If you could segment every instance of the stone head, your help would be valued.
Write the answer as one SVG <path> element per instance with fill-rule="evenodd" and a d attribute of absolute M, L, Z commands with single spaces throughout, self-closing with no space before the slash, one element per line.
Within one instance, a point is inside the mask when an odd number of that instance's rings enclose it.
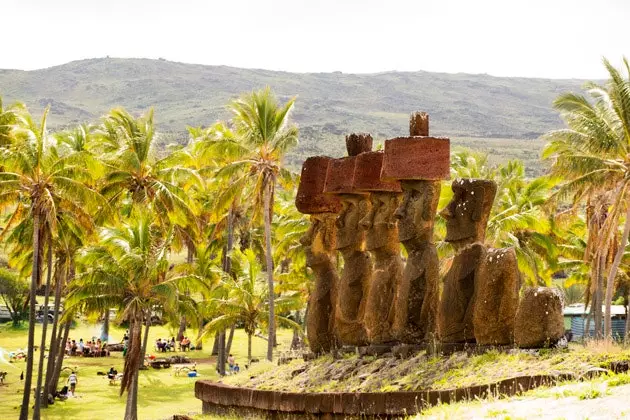
<path fill-rule="evenodd" d="M 365 240 L 365 231 L 361 227 L 359 223 L 370 211 L 370 202 L 368 194 L 340 194 L 342 204 L 342 208 L 336 220 L 337 233 L 336 238 L 336 249 L 341 250 L 347 248 L 361 249 Z"/>
<path fill-rule="evenodd" d="M 403 190 L 403 196 L 402 201 L 394 214 L 398 220 L 398 228 L 399 240 L 402 242 L 418 239 L 422 241 L 431 241 L 433 235 L 433 231 L 436 212 L 439 199 L 441 186 L 439 181 L 409 180 L 403 180 L 401 183 Z"/>
<path fill-rule="evenodd" d="M 398 234 L 397 221 L 395 217 L 395 212 L 400 202 L 401 194 L 390 192 L 372 192 L 370 196 L 370 209 L 360 222 L 361 227 L 366 231 L 366 250 L 374 250 L 388 246 L 397 246 L 398 240 Z"/>
<path fill-rule="evenodd" d="M 331 262 L 332 254 L 335 248 L 336 238 L 336 227 L 335 222 L 337 215 L 333 213 L 320 213 L 311 215 L 311 224 L 309 228 L 300 239 L 305 251 L 307 266 L 312 267 Z"/>
<path fill-rule="evenodd" d="M 439 214 L 446 219 L 447 231 L 445 241 L 458 244 L 467 244 L 477 242 L 483 242 L 488 220 L 496 193 L 497 187 L 495 181 L 479 179 L 458 179 L 452 182 L 453 197 L 449 203 Z"/>

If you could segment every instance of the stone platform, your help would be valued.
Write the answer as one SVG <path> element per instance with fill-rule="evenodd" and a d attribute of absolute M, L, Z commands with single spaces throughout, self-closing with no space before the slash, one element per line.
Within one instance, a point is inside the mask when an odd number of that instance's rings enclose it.
<path fill-rule="evenodd" d="M 495 395 L 510 396 L 545 385 L 553 385 L 560 381 L 575 379 L 572 374 L 561 375 L 540 375 L 516 377 L 489 384 L 462 388 L 441 390 L 354 393 L 350 392 L 310 393 L 284 392 L 235 387 L 206 380 L 196 381 L 195 386 L 195 397 L 202 400 L 203 414 L 228 415 L 233 416 L 292 419 L 297 418 L 398 418 L 419 413 L 423 408 L 441 403 L 450 403 Z"/>

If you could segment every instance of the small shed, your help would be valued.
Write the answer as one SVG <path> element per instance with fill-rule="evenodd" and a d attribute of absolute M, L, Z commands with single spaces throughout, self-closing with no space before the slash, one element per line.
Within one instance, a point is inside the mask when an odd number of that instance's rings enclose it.
<path fill-rule="evenodd" d="M 583 340 L 585 336 L 590 337 L 594 337 L 595 323 L 591 320 L 588 333 L 586 333 L 586 321 L 590 308 L 585 308 L 584 304 L 579 303 L 566 306 L 564 310 L 564 317 L 565 329 L 571 331 L 573 340 Z M 611 305 L 612 332 L 613 338 L 617 340 L 622 340 L 625 334 L 626 314 L 626 308 L 622 305 Z M 605 308 L 603 305 L 601 313 L 605 314 Z"/>

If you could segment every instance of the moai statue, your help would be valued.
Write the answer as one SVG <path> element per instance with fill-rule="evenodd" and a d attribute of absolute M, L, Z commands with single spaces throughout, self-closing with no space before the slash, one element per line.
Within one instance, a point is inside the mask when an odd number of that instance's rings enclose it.
<path fill-rule="evenodd" d="M 554 288 L 542 287 L 536 287 L 525 290 L 517 311 L 514 330 L 515 344 L 522 348 L 532 348 L 549 347 L 558 343 L 564 336 L 564 328 L 563 313 L 564 305 L 562 296 L 559 290 Z"/>
<path fill-rule="evenodd" d="M 370 193 L 371 208 L 364 218 L 359 223 L 366 233 L 366 248 L 372 256 L 374 266 L 368 294 L 366 300 L 364 316 L 363 320 L 369 343 L 375 345 L 386 344 L 394 341 L 391 329 L 392 317 L 391 313 L 396 286 L 402 276 L 403 267 L 398 236 L 397 221 L 395 217 L 395 212 L 399 205 L 402 191 L 398 182 L 384 182 L 380 178 L 384 152 L 366 152 L 357 156 L 354 184 L 355 189 Z"/>
<path fill-rule="evenodd" d="M 439 297 L 439 264 L 437 251 L 433 238 L 434 223 L 440 192 L 440 179 L 449 178 L 450 160 L 450 140 L 445 138 L 428 137 L 428 115 L 424 113 L 413 113 L 410 120 L 410 137 L 393 139 L 385 141 L 385 156 L 381 178 L 400 180 L 403 192 L 403 199 L 395 214 L 398 221 L 398 236 L 408 255 L 404 271 L 397 284 L 392 312 L 392 328 L 394 339 L 405 344 L 418 344 L 432 340 L 437 331 L 437 313 Z"/>
<path fill-rule="evenodd" d="M 301 213 L 310 214 L 311 225 L 300 241 L 304 247 L 307 265 L 312 269 L 315 277 L 315 283 L 309 298 L 306 322 L 307 335 L 311 351 L 316 354 L 329 352 L 335 347 L 334 324 L 334 310 L 336 301 L 337 287 L 339 281 L 335 248 L 336 234 L 336 227 L 335 223 L 337 214 L 341 209 L 341 203 L 337 196 L 323 194 L 327 166 L 332 158 L 320 156 L 308 158 L 303 164 L 301 177 L 296 198 L 296 207 Z"/>
<path fill-rule="evenodd" d="M 329 163 L 324 191 L 329 194 L 334 194 L 341 200 L 342 208 L 336 220 L 337 231 L 335 248 L 341 253 L 344 263 L 343 270 L 340 277 L 337 298 L 337 302 L 334 313 L 335 319 L 335 334 L 342 345 L 359 346 L 367 344 L 367 336 L 363 323 L 367 295 L 372 272 L 372 265 L 370 255 L 365 249 L 365 232 L 358 223 L 370 212 L 369 194 L 361 193 L 354 188 L 354 177 L 357 155 L 362 152 L 370 151 L 372 142 L 370 134 L 353 134 L 346 138 L 347 149 L 351 156 L 333 160 Z"/>
<path fill-rule="evenodd" d="M 439 214 L 446 219 L 446 227 L 447 231 L 445 240 L 453 245 L 456 254 L 452 261 L 450 269 L 445 277 L 439 313 L 439 329 L 441 341 L 445 343 L 456 343 L 475 342 L 475 332 L 473 322 L 473 313 L 475 305 L 475 283 L 479 268 L 486 256 L 486 249 L 483 244 L 488 219 L 496 192 L 496 183 L 490 180 L 472 179 L 458 179 L 452 182 L 453 197 L 449 204 Z"/>

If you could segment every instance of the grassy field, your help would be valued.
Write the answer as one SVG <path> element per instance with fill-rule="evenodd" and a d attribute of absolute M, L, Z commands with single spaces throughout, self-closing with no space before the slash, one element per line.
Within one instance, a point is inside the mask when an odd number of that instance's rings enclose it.
<path fill-rule="evenodd" d="M 111 386 L 105 376 L 98 376 L 97 372 L 104 372 L 113 366 L 121 373 L 124 362 L 121 353 L 114 352 L 109 358 L 93 358 L 69 357 L 64 360 L 64 365 L 77 369 L 78 376 L 77 397 L 63 402 L 58 401 L 52 406 L 42 412 L 42 419 L 62 419 L 83 418 L 98 419 L 123 418 L 126 396 L 119 396 L 119 386 Z M 201 413 L 201 402 L 194 397 L 194 382 L 198 379 L 174 375 L 171 369 L 159 370 L 150 369 L 140 372 L 139 401 L 139 418 L 144 419 L 166 419 L 174 414 Z M 18 419 L 23 386 L 19 378 L 20 374 L 25 368 L 25 362 L 8 363 L 8 357 L 4 353 L 0 359 L 0 371 L 8 371 L 6 386 L 0 386 L 0 420 Z M 213 338 L 208 338 L 204 343 L 204 350 L 185 353 L 197 362 L 200 379 L 216 379 L 215 358 L 210 356 Z M 27 329 L 17 330 L 10 328 L 10 324 L 0 325 L 0 350 L 4 352 L 13 351 L 27 346 Z M 243 366 L 246 360 L 247 346 L 246 336 L 242 330 L 236 330 L 232 351 L 239 365 Z M 70 337 L 77 340 L 82 337 L 86 341 L 93 336 L 99 336 L 99 326 L 84 324 L 70 331 Z M 150 344 L 159 338 L 175 336 L 176 332 L 165 327 L 155 326 L 150 329 Z M 267 341 L 259 338 L 253 338 L 253 356 L 263 360 L 266 354 Z M 292 331 L 281 329 L 278 333 L 278 351 L 287 350 L 292 336 Z M 110 332 L 113 342 L 119 342 L 125 330 L 113 326 Z M 41 326 L 36 327 L 36 344 L 41 338 Z M 61 377 L 60 386 L 66 381 L 69 373 L 67 370 Z M 39 352 L 35 352 L 35 360 L 39 361 Z M 189 331 L 190 335 L 196 337 L 196 331 Z M 154 347 L 147 350 L 155 355 Z M 167 353 L 168 356 L 183 353 Z"/>

